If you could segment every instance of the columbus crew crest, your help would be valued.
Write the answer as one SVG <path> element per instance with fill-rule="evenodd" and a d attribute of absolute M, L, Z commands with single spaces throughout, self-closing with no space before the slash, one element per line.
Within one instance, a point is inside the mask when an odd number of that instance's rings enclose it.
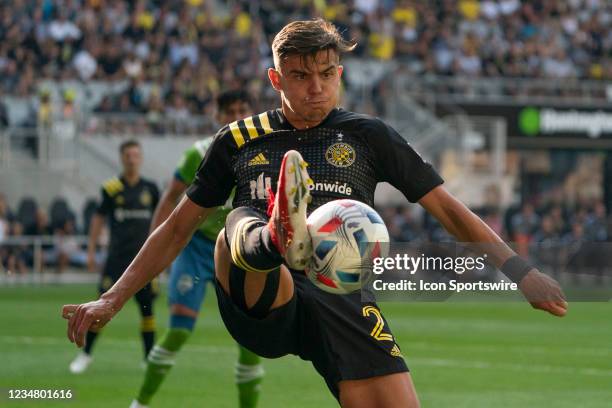
<path fill-rule="evenodd" d="M 349 167 L 354 163 L 356 155 L 355 151 L 353 147 L 346 143 L 335 143 L 328 148 L 325 155 L 327 162 L 336 167 Z"/>
<path fill-rule="evenodd" d="M 144 190 L 141 194 L 139 200 L 140 198 L 140 203 L 144 206 L 148 206 L 150 205 L 152 201 L 152 197 L 149 191 L 148 190 Z"/>

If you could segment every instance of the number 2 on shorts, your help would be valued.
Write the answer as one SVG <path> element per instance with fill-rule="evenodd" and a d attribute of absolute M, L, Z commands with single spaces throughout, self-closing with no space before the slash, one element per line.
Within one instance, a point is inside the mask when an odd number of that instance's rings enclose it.
<path fill-rule="evenodd" d="M 364 306 L 362 310 L 363 317 L 368 317 L 374 315 L 377 321 L 373 329 L 370 334 L 374 339 L 381 341 L 394 341 L 392 335 L 387 333 L 382 333 L 385 324 L 381 314 L 379 310 L 376 307 L 368 305 L 370 306 Z"/>

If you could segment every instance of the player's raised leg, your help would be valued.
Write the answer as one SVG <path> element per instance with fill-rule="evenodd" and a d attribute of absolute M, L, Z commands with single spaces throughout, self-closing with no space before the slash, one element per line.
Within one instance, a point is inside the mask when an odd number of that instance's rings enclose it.
<path fill-rule="evenodd" d="M 303 270 L 312 255 L 312 243 L 307 228 L 307 205 L 311 202 L 310 187 L 313 183 L 306 170 L 307 164 L 298 151 L 290 150 L 285 155 L 282 161 L 276 194 L 270 197 L 272 208 L 268 208 L 270 219 L 268 225 L 271 240 L 284 259 L 286 264 L 292 269 Z"/>
<path fill-rule="evenodd" d="M 303 269 L 312 254 L 311 240 L 306 227 L 307 205 L 310 200 L 309 185 L 311 181 L 306 170 L 306 164 L 297 151 L 288 151 L 283 158 L 276 194 L 270 195 L 269 220 L 253 209 L 246 207 L 240 207 L 234 210 L 227 216 L 223 239 L 218 239 L 215 251 L 216 265 L 216 276 L 225 292 L 230 294 L 235 303 L 248 313 L 264 317 L 270 309 L 286 304 L 293 295 L 293 285 L 291 276 L 286 268 L 280 267 L 283 262 L 295 269 Z"/>

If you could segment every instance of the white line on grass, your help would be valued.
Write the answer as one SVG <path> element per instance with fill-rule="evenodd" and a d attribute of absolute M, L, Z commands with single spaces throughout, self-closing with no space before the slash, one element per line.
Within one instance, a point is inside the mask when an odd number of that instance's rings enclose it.
<path fill-rule="evenodd" d="M 612 356 L 612 348 L 601 348 L 588 346 L 590 348 L 562 348 L 546 347 L 530 345 L 512 344 L 513 345 L 505 344 L 487 344 L 479 345 L 455 343 L 450 347 L 447 345 L 428 342 L 412 342 L 403 340 L 401 343 L 403 349 L 408 351 L 415 348 L 422 349 L 446 350 L 451 349 L 455 349 L 470 350 L 488 352 L 506 352 L 510 351 L 525 354 L 535 354 L 544 355 L 554 353 L 560 353 L 576 355 L 593 356 Z"/>
<path fill-rule="evenodd" d="M 63 340 L 59 338 L 49 337 L 14 336 L 0 336 L 0 342 L 7 344 L 41 345 L 68 345 L 69 343 L 68 339 Z M 190 350 L 197 352 L 219 354 L 217 353 L 228 354 L 232 354 L 236 352 L 237 346 L 232 347 L 228 346 L 216 346 L 187 344 L 185 347 Z M 142 343 L 140 341 L 130 340 L 122 340 L 109 338 L 105 338 L 103 343 L 108 344 L 121 345 L 123 346 L 128 345 L 136 347 Z"/>
<path fill-rule="evenodd" d="M 446 359 L 437 359 L 413 357 L 408 359 L 408 363 L 413 362 L 428 366 L 450 367 L 463 368 L 486 369 L 515 371 L 537 373 L 565 374 L 575 376 L 576 374 L 581 375 L 599 376 L 612 377 L 612 369 L 604 369 L 588 367 L 588 368 L 571 367 L 555 366 L 536 364 L 525 365 L 509 363 L 494 363 L 481 361 Z"/>
<path fill-rule="evenodd" d="M 455 359 L 437 359 L 413 357 L 411 356 L 407 359 L 409 364 L 413 362 L 420 365 L 439 367 L 448 367 L 482 369 L 501 370 L 540 373 L 550 373 L 557 374 L 597 376 L 612 377 L 612 369 L 604 369 L 589 367 L 570 367 L 535 364 L 524 365 L 509 363 L 497 363 L 482 361 Z M 69 341 L 57 338 L 47 337 L 13 336 L 0 336 L 0 342 L 7 344 L 40 345 L 67 345 Z M 187 344 L 185 348 L 190 351 L 212 354 L 236 354 L 236 346 L 216 346 Z M 123 346 L 128 345 L 136 347 L 141 343 L 134 340 L 104 339 L 104 342 Z"/>

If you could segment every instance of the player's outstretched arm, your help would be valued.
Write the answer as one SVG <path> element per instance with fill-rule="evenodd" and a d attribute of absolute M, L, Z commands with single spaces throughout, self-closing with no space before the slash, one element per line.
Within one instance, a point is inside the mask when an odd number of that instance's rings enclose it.
<path fill-rule="evenodd" d="M 169 217 L 181 197 L 186 190 L 188 185 L 174 177 L 173 177 L 169 186 L 165 189 L 159 202 L 156 208 L 151 222 L 150 231 L 151 233 Z"/>
<path fill-rule="evenodd" d="M 443 225 L 445 229 L 457 238 L 460 242 L 494 244 L 486 246 L 489 259 L 498 269 L 517 254 L 505 244 L 503 240 L 476 215 L 461 202 L 453 196 L 442 186 L 438 186 L 421 198 L 418 202 Z M 556 316 L 564 316 L 567 311 L 567 304 L 562 289 L 556 281 L 548 276 L 541 273 L 536 268 L 531 268 L 519 283 L 519 287 L 526 298 L 534 308 L 544 310 Z"/>
<path fill-rule="evenodd" d="M 118 281 L 105 293 L 98 300 L 78 305 L 65 305 L 62 312 L 64 318 L 69 319 L 67 336 L 71 342 L 75 342 L 80 347 L 84 346 L 85 336 L 89 328 L 98 328 L 103 326 L 123 307 L 124 303 L 169 265 L 189 241 L 197 227 L 213 209 L 205 208 L 198 206 L 187 197 L 184 197 L 176 208 L 165 222 L 151 234 L 137 255 Z"/>

